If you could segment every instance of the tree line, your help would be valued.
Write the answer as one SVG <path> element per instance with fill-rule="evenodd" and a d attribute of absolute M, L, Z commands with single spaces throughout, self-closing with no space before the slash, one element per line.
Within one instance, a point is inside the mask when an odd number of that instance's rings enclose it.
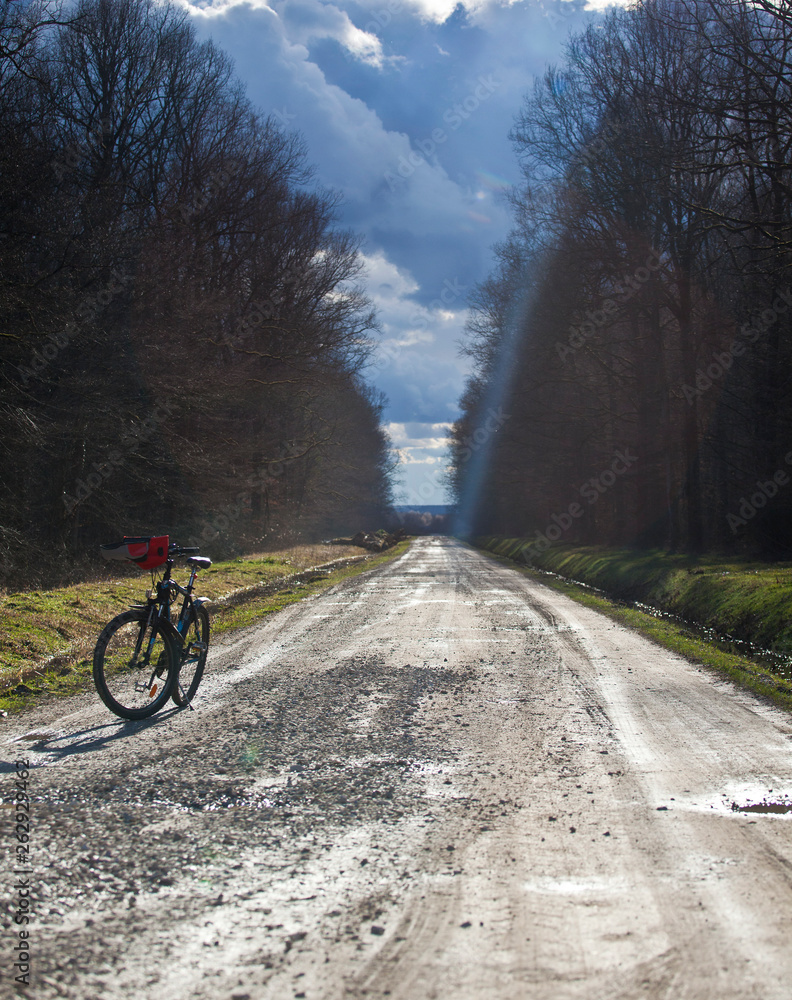
<path fill-rule="evenodd" d="M 2 485 L 0 489 L 0 582 L 18 582 L 78 561 L 98 543 L 125 533 L 163 532 L 222 551 L 308 534 L 315 536 L 347 528 L 374 527 L 390 501 L 387 441 L 379 424 L 383 402 L 363 379 L 378 323 L 362 286 L 359 239 L 338 226 L 338 197 L 314 185 L 302 140 L 251 106 L 227 56 L 211 42 L 198 43 L 186 11 L 158 0 L 80 0 L 68 6 L 0 0 L 0 336 Z"/>
<path fill-rule="evenodd" d="M 524 179 L 513 197 L 514 226 L 509 238 L 496 248 L 496 271 L 477 289 L 465 347 L 474 364 L 452 439 L 452 480 L 464 532 L 531 535 L 540 547 L 552 541 L 657 546 L 680 551 L 750 549 L 778 555 L 792 548 L 792 257 L 792 8 L 771 0 L 650 0 L 616 11 L 568 40 L 562 64 L 548 68 L 520 109 L 511 136 Z M 502 423 L 487 419 L 500 406 Z"/>

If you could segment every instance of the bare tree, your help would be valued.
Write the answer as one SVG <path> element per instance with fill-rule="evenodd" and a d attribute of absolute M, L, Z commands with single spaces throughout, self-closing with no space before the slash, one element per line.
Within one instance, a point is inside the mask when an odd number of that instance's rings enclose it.
<path fill-rule="evenodd" d="M 0 371 L 6 391 L 0 416 L 7 475 L 0 493 L 1 553 L 44 551 L 66 558 L 114 531 L 173 530 L 212 537 L 219 550 L 298 527 L 317 530 L 337 516 L 388 502 L 387 446 L 377 427 L 381 409 L 361 381 L 377 322 L 361 285 L 359 240 L 337 226 L 338 196 L 312 187 L 303 142 L 251 107 L 224 54 L 211 44 L 198 44 L 183 8 L 153 0 L 78 0 L 70 23 L 38 22 L 40 29 L 0 30 L 1 125 L 9 142 L 0 151 L 0 225 L 5 257 L 0 289 Z"/>
<path fill-rule="evenodd" d="M 570 524 L 568 538 L 608 541 L 642 540 L 691 550 L 728 541 L 726 515 L 755 477 L 772 473 L 788 425 L 789 322 L 779 314 L 749 343 L 739 340 L 747 321 L 778 297 L 788 247 L 789 12 L 771 5 L 705 0 L 654 0 L 613 14 L 602 24 L 571 38 L 563 66 L 549 69 L 519 113 L 512 136 L 526 181 L 515 200 L 515 232 L 510 244 L 527 262 L 516 270 L 502 249 L 500 271 L 484 286 L 471 324 L 469 348 L 476 364 L 457 431 L 456 490 L 461 497 L 479 474 L 463 462 L 465 440 L 496 390 L 512 415 L 489 460 L 491 522 L 542 527 L 542 519 L 566 507 L 586 477 L 596 480 L 620 442 L 642 456 L 622 481 Z M 517 356 L 509 387 L 496 374 L 504 353 Z"/>

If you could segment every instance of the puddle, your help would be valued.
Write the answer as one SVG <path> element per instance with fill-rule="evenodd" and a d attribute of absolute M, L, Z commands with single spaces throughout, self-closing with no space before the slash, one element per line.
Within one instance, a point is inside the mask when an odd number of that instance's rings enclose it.
<path fill-rule="evenodd" d="M 789 780 L 746 783 L 728 782 L 721 786 L 723 790 L 715 795 L 711 792 L 698 794 L 685 790 L 666 800 L 656 808 L 669 811 L 678 809 L 702 812 L 714 812 L 723 815 L 739 815 L 750 814 L 783 816 L 792 813 L 792 794 L 788 791 L 790 784 Z"/>
<path fill-rule="evenodd" d="M 786 814 L 792 812 L 792 801 L 774 801 L 762 800 L 764 801 L 741 805 L 734 800 L 731 805 L 731 810 L 734 812 L 766 814 Z"/>

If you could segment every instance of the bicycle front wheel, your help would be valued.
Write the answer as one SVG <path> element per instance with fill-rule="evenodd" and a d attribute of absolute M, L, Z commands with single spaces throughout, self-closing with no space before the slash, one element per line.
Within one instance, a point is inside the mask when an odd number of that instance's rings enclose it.
<path fill-rule="evenodd" d="M 176 675 L 176 658 L 170 638 L 160 630 L 157 618 L 149 623 L 149 610 L 125 612 L 114 619 L 105 627 L 100 635 L 94 652 L 93 677 L 98 694 L 106 706 L 119 717 L 130 719 L 141 719 L 151 716 L 165 704 L 171 695 Z"/>
<path fill-rule="evenodd" d="M 174 703 L 179 706 L 187 706 L 194 696 L 202 678 L 207 656 L 210 630 L 208 613 L 203 605 L 192 603 L 188 611 L 188 624 L 184 634 L 184 640 L 180 653 L 180 663 L 172 695 Z"/>

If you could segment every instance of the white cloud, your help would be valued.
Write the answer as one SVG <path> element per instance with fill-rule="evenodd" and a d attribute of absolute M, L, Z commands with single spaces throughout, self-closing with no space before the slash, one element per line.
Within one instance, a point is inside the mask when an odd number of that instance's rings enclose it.
<path fill-rule="evenodd" d="M 588 0 L 584 9 L 588 11 L 604 11 L 610 8 L 622 6 L 626 7 L 632 5 L 632 0 Z"/>
<path fill-rule="evenodd" d="M 467 315 L 466 302 L 458 284 L 451 279 L 437 292 L 437 297 L 424 306 L 413 297 L 420 287 L 410 273 L 392 263 L 382 251 L 367 255 L 367 288 L 381 319 L 383 335 L 374 355 L 369 375 L 389 396 L 394 420 L 392 427 L 402 429 L 397 445 L 401 447 L 444 447 L 444 439 L 449 423 L 436 420 L 440 416 L 452 421 L 457 415 L 457 402 L 463 387 L 468 367 L 457 355 L 456 343 L 461 339 Z M 451 304 L 446 305 L 442 297 L 444 293 Z M 422 419 L 426 422 L 419 424 L 410 422 Z"/>
<path fill-rule="evenodd" d="M 273 0 L 272 6 L 281 19 L 290 42 L 306 45 L 312 41 L 327 38 L 334 39 L 353 56 L 366 64 L 381 68 L 384 62 L 381 41 L 377 36 L 355 26 L 346 12 L 331 3 L 323 3 L 318 0 Z"/>
<path fill-rule="evenodd" d="M 415 10 L 424 21 L 440 24 L 444 23 L 459 5 L 463 8 L 474 17 L 480 12 L 490 8 L 507 7 L 525 1 L 523 0 L 404 0 L 388 0 L 384 5 L 389 11 L 396 11 L 405 8 Z"/>
<path fill-rule="evenodd" d="M 216 19 L 227 15 L 235 8 L 246 8 L 251 11 L 262 11 L 280 23 L 279 29 L 291 44 L 306 45 L 312 41 L 328 38 L 335 40 L 350 54 L 365 64 L 381 68 L 386 60 L 383 55 L 381 42 L 378 37 L 355 26 L 346 12 L 334 5 L 313 0 L 231 0 L 210 0 L 194 3 L 189 0 L 181 0 L 182 4 L 197 19 Z"/>
<path fill-rule="evenodd" d="M 449 440 L 448 436 L 452 423 L 443 423 L 421 424 L 415 425 L 408 430 L 407 424 L 403 423 L 393 422 L 386 425 L 385 429 L 396 448 L 410 447 L 425 449 L 437 449 L 446 448 Z M 416 435 L 417 427 L 436 435 L 436 436 L 421 437 Z"/>
<path fill-rule="evenodd" d="M 445 491 L 444 480 L 449 460 L 448 452 L 450 423 L 415 424 L 392 422 L 385 429 L 393 444 L 393 449 L 399 461 L 400 468 L 404 470 L 404 492 L 401 499 L 411 503 L 443 503 Z"/>
<path fill-rule="evenodd" d="M 246 6 L 252 9 L 270 9 L 269 4 L 264 0 L 196 0 L 192 3 L 187 0 L 181 0 L 183 6 L 187 8 L 190 13 L 196 16 L 211 17 L 221 16 L 234 6 Z"/>
<path fill-rule="evenodd" d="M 390 261 L 382 251 L 377 251 L 364 257 L 369 291 L 380 304 L 392 302 L 416 293 L 420 286 L 413 276 L 406 271 L 399 268 Z"/>
<path fill-rule="evenodd" d="M 393 361 L 407 348 L 417 345 L 428 345 L 440 340 L 446 344 L 450 336 L 461 336 L 466 315 L 466 305 L 460 293 L 453 295 L 454 285 L 449 279 L 447 287 L 440 290 L 437 299 L 424 306 L 413 298 L 421 287 L 410 273 L 390 262 L 381 250 L 365 257 L 368 292 L 382 316 L 384 336 L 382 343 L 383 352 Z M 456 299 L 456 310 L 448 308 L 442 296 L 444 291 L 450 303 Z M 380 367 L 385 367 L 385 362 L 380 360 Z"/>

